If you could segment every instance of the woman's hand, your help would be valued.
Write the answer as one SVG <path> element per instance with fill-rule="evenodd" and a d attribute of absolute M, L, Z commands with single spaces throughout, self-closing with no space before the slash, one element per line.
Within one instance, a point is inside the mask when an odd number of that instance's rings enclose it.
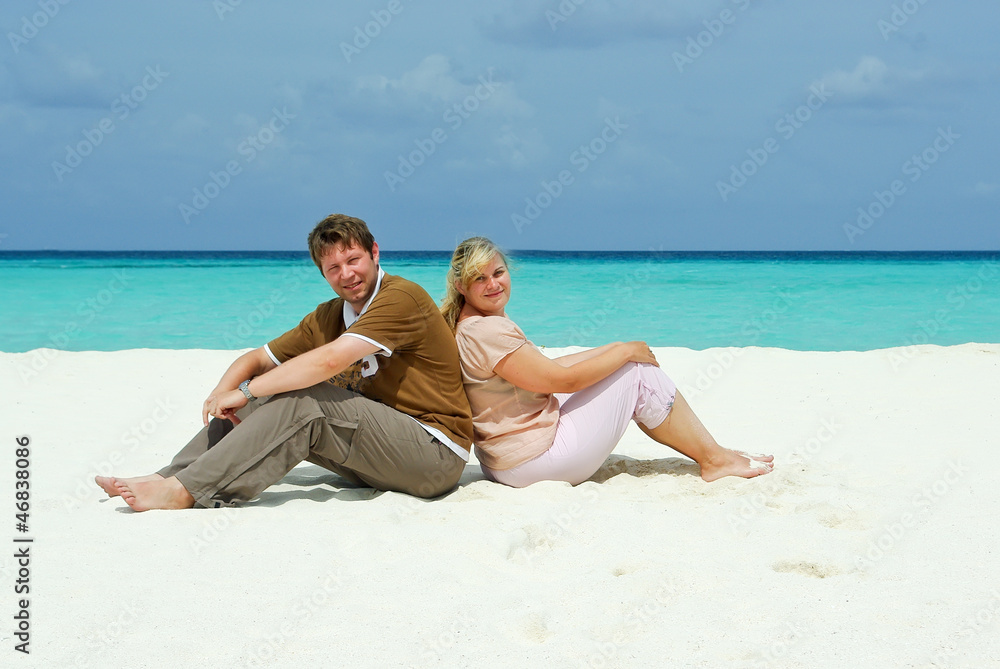
<path fill-rule="evenodd" d="M 646 342 L 640 341 L 632 341 L 620 345 L 624 347 L 627 355 L 626 362 L 633 362 L 649 364 L 659 366 L 659 365 L 651 349 Z"/>

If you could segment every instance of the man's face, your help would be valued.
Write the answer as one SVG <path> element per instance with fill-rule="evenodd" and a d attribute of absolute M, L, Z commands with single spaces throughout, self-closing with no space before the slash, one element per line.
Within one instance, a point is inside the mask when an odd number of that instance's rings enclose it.
<path fill-rule="evenodd" d="M 324 277 L 337 295 L 346 301 L 359 313 L 374 291 L 377 282 L 379 253 L 377 244 L 373 244 L 371 256 L 359 245 L 346 246 L 339 244 L 327 249 L 321 260 L 321 269 Z"/>

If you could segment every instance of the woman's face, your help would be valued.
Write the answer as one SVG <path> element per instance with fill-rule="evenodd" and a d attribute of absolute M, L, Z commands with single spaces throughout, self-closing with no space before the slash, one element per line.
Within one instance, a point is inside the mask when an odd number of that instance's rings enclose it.
<path fill-rule="evenodd" d="M 483 267 L 480 274 L 472 280 L 470 284 L 464 287 L 458 286 L 459 291 L 465 298 L 466 304 L 484 316 L 495 315 L 503 315 L 505 306 L 509 300 L 511 285 L 510 277 L 505 264 L 500 256 L 494 255 L 490 262 Z"/>

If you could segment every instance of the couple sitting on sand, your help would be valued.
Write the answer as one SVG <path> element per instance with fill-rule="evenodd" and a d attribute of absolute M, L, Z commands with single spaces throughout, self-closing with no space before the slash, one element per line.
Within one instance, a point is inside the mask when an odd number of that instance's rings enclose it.
<path fill-rule="evenodd" d="M 520 488 L 545 479 L 578 484 L 596 473 L 633 419 L 648 436 L 696 460 L 706 482 L 730 475 L 751 477 L 771 471 L 772 458 L 724 449 L 706 430 L 643 342 L 616 343 L 551 360 L 541 353 L 503 312 L 512 289 L 506 256 L 489 240 L 478 237 L 463 241 L 455 251 L 447 277 L 447 295 L 440 310 L 422 287 L 380 269 L 378 246 L 363 220 L 335 213 L 317 224 L 308 237 L 310 255 L 338 298 L 320 305 L 294 328 L 263 346 L 241 356 L 230 366 L 202 406 L 204 427 L 159 473 L 133 478 L 97 477 L 97 482 L 111 497 L 120 495 L 134 511 L 224 506 L 252 499 L 304 460 L 322 466 L 357 485 L 433 498 L 451 490 L 458 484 L 474 441 L 483 472 L 491 480 Z"/>

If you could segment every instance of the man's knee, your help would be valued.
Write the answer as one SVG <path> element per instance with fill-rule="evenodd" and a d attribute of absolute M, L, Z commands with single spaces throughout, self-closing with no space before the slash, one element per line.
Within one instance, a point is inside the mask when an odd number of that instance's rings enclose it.
<path fill-rule="evenodd" d="M 233 430 L 235 424 L 227 419 L 213 418 L 209 421 L 208 428 L 208 448 L 212 447 Z"/>
<path fill-rule="evenodd" d="M 304 407 L 311 411 L 318 410 L 328 417 L 340 419 L 353 423 L 357 423 L 360 403 L 373 402 L 356 393 L 341 388 L 330 383 L 325 382 L 309 387 L 272 395 L 266 404 L 270 405 L 286 407 L 291 404 L 297 407 Z"/>

